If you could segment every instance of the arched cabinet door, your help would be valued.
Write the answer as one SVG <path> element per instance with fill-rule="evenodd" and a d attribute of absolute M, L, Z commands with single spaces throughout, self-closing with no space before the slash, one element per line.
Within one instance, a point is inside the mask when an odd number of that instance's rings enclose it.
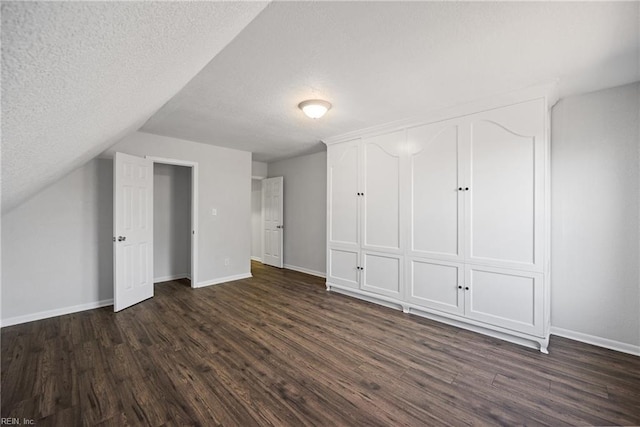
<path fill-rule="evenodd" d="M 473 115 L 468 124 L 470 137 L 466 139 L 469 164 L 469 173 L 465 187 L 465 201 L 466 261 L 476 263 L 537 271 L 542 271 L 543 261 L 545 163 L 544 126 L 544 101 L 540 99 L 493 110 Z"/>
<path fill-rule="evenodd" d="M 366 249 L 381 251 L 399 252 L 401 248 L 400 201 L 400 173 L 401 151 L 404 144 L 405 130 L 362 139 L 363 156 L 362 215 L 362 230 L 363 236 L 362 247 Z"/>

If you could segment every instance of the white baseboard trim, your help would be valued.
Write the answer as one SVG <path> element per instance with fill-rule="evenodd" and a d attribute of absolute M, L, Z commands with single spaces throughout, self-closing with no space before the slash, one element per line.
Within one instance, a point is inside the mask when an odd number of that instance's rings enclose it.
<path fill-rule="evenodd" d="M 48 310 L 21 316 L 4 319 L 2 321 L 1 327 L 9 326 L 55 317 L 103 307 L 113 305 L 113 299 L 108 299 L 99 301 L 62 308 L 52 310 Z"/>
<path fill-rule="evenodd" d="M 323 278 L 326 278 L 326 274 L 321 272 L 301 267 L 291 265 L 287 264 L 284 264 L 284 268 L 295 271 L 315 276 Z"/>
<path fill-rule="evenodd" d="M 191 287 L 198 288 L 216 285 L 233 281 L 249 278 L 253 277 L 251 273 L 245 273 L 241 274 L 219 278 L 212 281 L 208 281 L 200 282 Z"/>
<path fill-rule="evenodd" d="M 262 258 L 257 256 L 251 256 L 251 260 L 257 261 L 258 262 L 262 262 Z"/>
<path fill-rule="evenodd" d="M 175 280 L 183 279 L 187 279 L 191 280 L 190 274 L 185 273 L 181 274 L 180 274 L 165 276 L 154 278 L 154 283 L 158 283 Z"/>
<path fill-rule="evenodd" d="M 550 334 L 562 337 L 613 350 L 638 356 L 640 356 L 640 346 L 638 346 L 608 339 L 591 335 L 573 331 L 552 326 L 550 329 Z"/>

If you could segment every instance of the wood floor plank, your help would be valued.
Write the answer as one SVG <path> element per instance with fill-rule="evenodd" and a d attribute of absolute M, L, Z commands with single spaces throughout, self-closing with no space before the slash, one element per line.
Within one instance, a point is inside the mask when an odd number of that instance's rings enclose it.
<path fill-rule="evenodd" d="M 34 419 L 39 426 L 111 425 L 152 426 L 320 426 L 515 425 L 640 425 L 640 358 L 552 336 L 549 355 L 433 321 L 326 291 L 322 278 L 252 263 L 253 278 L 195 290 L 184 280 L 156 284 L 155 297 L 116 314 L 108 307 L 1 329 L 1 416 Z"/>

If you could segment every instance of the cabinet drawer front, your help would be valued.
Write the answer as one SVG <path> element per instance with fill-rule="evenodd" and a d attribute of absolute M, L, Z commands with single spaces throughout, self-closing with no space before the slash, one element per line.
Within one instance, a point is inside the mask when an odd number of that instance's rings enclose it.
<path fill-rule="evenodd" d="M 456 314 L 463 314 L 464 308 L 463 300 L 464 292 L 458 287 L 464 285 L 464 271 L 463 264 L 449 263 L 431 260 L 415 259 L 410 259 L 407 295 L 407 300 L 413 303 L 424 307 Z"/>
<path fill-rule="evenodd" d="M 516 331 L 536 335 L 541 335 L 543 330 L 543 275 L 539 274 L 489 267 L 467 266 L 465 273 L 466 287 L 470 288 L 465 291 L 465 315 L 469 318 Z"/>
<path fill-rule="evenodd" d="M 387 254 L 363 252 L 362 289 L 367 291 L 397 298 L 400 298 L 402 294 L 401 290 L 402 276 L 402 257 L 392 254 Z"/>

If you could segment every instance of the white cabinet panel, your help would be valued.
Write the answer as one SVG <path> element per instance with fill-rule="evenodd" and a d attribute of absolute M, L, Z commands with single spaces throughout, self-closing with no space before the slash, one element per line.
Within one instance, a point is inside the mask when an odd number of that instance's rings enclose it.
<path fill-rule="evenodd" d="M 355 288 L 355 289 L 359 288 L 359 271 L 357 268 L 359 265 L 358 261 L 359 255 L 358 251 L 330 248 L 328 252 L 329 261 L 328 262 L 327 281 L 330 283 Z"/>
<path fill-rule="evenodd" d="M 542 333 L 543 303 L 543 275 L 536 273 L 532 273 L 488 267 L 468 266 L 465 273 L 466 281 L 469 288 L 466 292 L 465 299 L 465 314 L 470 318 L 521 332 L 538 335 Z"/>
<path fill-rule="evenodd" d="M 362 289 L 383 295 L 394 297 L 400 297 L 401 293 L 402 273 L 402 260 L 400 256 L 389 254 L 380 254 L 363 252 Z"/>
<path fill-rule="evenodd" d="M 358 215 L 359 191 L 359 162 L 360 152 L 359 139 L 332 148 L 328 154 L 328 212 L 329 244 L 335 244 L 350 245 L 356 248 L 359 244 Z"/>
<path fill-rule="evenodd" d="M 471 262 L 489 262 L 495 265 L 516 268 L 535 269 L 536 265 L 541 269 L 540 253 L 542 249 L 544 177 L 543 128 L 533 129 L 530 122 L 531 109 L 537 108 L 535 102 L 476 115 L 469 125 L 471 137 L 469 141 L 470 173 L 466 203 L 467 243 L 467 260 Z M 531 133 L 522 134 L 523 130 Z"/>
<path fill-rule="evenodd" d="M 410 177 L 410 248 L 413 254 L 432 257 L 441 257 L 457 259 L 462 257 L 462 210 L 460 206 L 464 193 L 458 190 L 462 181 L 459 152 L 460 125 L 455 121 L 448 121 L 408 129 L 408 142 Z"/>
<path fill-rule="evenodd" d="M 439 262 L 417 259 L 411 259 L 409 270 L 407 300 L 418 305 L 461 315 L 464 311 L 463 299 L 464 295 L 464 273 L 463 264 Z"/>
<path fill-rule="evenodd" d="M 384 135 L 363 139 L 363 202 L 363 247 L 378 250 L 385 250 L 398 251 L 400 247 L 400 149 L 404 141 L 405 132 L 401 131 Z"/>

